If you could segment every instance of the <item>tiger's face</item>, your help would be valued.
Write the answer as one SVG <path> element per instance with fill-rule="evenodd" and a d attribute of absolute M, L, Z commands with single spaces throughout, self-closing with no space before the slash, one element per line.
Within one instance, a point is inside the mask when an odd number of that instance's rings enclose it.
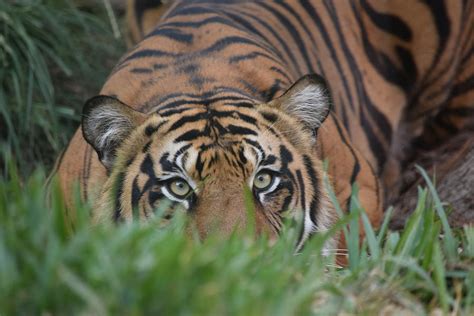
<path fill-rule="evenodd" d="M 302 217 L 304 223 L 298 247 L 314 232 L 325 230 L 335 219 L 334 210 L 327 201 L 327 194 L 322 182 L 322 168 L 315 151 L 316 132 L 328 114 L 330 106 L 330 96 L 324 80 L 320 76 L 312 75 L 301 78 L 280 97 L 266 104 L 232 101 L 221 98 L 219 102 L 185 106 L 183 111 L 158 111 L 148 115 L 136 111 L 114 98 L 103 96 L 94 97 L 85 106 L 83 118 L 83 133 L 85 138 L 96 150 L 109 175 L 96 206 L 96 221 L 111 219 L 118 221 L 138 219 L 145 220 L 154 216 L 156 209 L 166 219 L 171 218 L 178 207 L 184 209 L 193 225 L 203 238 L 213 231 L 226 236 L 236 230 L 245 229 L 248 223 L 248 202 L 252 203 L 256 231 L 276 238 L 281 228 L 284 215 Z"/>

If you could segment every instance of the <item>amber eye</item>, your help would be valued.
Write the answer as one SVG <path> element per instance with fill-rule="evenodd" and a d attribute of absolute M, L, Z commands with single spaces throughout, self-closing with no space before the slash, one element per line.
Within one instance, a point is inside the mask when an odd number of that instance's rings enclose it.
<path fill-rule="evenodd" d="M 170 192 L 177 198 L 181 199 L 186 198 L 187 195 L 191 192 L 191 188 L 187 182 L 181 179 L 175 179 L 171 181 L 170 181 L 167 186 Z"/>
<path fill-rule="evenodd" d="M 273 182 L 273 176 L 267 171 L 261 171 L 256 175 L 254 179 L 253 186 L 259 190 L 263 190 L 268 188 L 269 187 L 270 187 Z"/>

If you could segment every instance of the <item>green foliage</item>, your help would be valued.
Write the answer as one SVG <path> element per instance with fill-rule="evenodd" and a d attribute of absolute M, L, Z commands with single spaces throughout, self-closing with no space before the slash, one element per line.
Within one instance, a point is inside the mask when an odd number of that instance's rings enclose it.
<path fill-rule="evenodd" d="M 373 314 L 382 312 L 425 314 L 437 309 L 446 312 L 454 311 L 467 315 L 473 313 L 474 283 L 474 229 L 470 227 L 459 233 L 453 232 L 449 243 L 438 237 L 444 230 L 440 214 L 444 214 L 442 207 L 436 212 L 428 192 L 420 189 L 419 203 L 404 232 L 391 232 L 384 228 L 378 231 L 372 229 L 354 193 L 351 215 L 345 216 L 329 236 L 344 227 L 344 232 L 357 239 L 348 250 L 350 266 L 346 268 L 336 267 L 332 256 L 324 257 L 320 255 L 327 234 L 314 236 L 299 255 L 293 253 L 299 230 L 296 223 L 288 223 L 282 236 L 272 247 L 264 237 L 253 240 L 251 231 L 223 240 L 214 235 L 204 241 L 183 235 L 183 216 L 176 217 L 170 226 L 158 230 L 159 219 L 147 224 L 134 223 L 116 226 L 90 226 L 89 206 L 78 203 L 79 216 L 73 233 L 65 224 L 65 212 L 57 185 L 53 182 L 49 199 L 45 199 L 45 174 L 40 168 L 25 183 L 21 183 L 13 163 L 9 163 L 8 175 L 0 180 L 0 314 L 149 314 L 248 314 L 252 315 L 333 314 Z M 361 218 L 367 237 L 363 242 L 350 235 L 354 219 Z M 334 248 L 331 253 L 342 253 Z"/>
<path fill-rule="evenodd" d="M 21 167 L 22 174 L 27 174 L 37 166 L 45 164 L 50 165 L 59 152 L 65 145 L 78 125 L 79 114 L 85 99 L 97 93 L 106 76 L 122 49 L 120 42 L 114 39 L 107 23 L 107 18 L 100 18 L 90 13 L 78 10 L 67 1 L 61 0 L 25 0 L 23 1 L 0 1 L 0 142 L 11 149 Z"/>

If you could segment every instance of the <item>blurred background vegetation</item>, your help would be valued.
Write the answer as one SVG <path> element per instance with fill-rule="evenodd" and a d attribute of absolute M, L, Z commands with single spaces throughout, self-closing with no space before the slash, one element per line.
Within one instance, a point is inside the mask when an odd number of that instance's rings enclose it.
<path fill-rule="evenodd" d="M 0 0 L 0 147 L 2 151 L 11 151 L 23 177 L 39 166 L 51 167 L 60 151 L 65 147 L 73 132 L 78 127 L 82 105 L 86 99 L 98 93 L 109 72 L 125 50 L 124 39 L 120 30 L 120 11 L 113 12 L 109 0 L 98 1 L 46 0 Z M 5 171 L 5 162 L 0 159 L 0 168 Z"/>

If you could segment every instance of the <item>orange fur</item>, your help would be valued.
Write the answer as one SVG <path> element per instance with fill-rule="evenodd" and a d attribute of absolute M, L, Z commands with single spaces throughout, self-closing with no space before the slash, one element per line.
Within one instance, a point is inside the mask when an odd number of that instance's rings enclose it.
<path fill-rule="evenodd" d="M 427 145 L 448 139 L 454 131 L 473 127 L 474 105 L 472 99 L 474 9 L 472 1 L 467 1 L 464 8 L 461 2 L 447 1 L 442 8 L 418 3 L 406 10 L 406 1 L 390 1 L 271 3 L 176 2 L 167 5 L 165 13 L 161 8 L 154 8 L 140 15 L 143 20 L 136 21 L 135 4 L 143 0 L 129 1 L 129 23 L 134 41 L 139 43 L 118 64 L 103 87 L 101 94 L 113 96 L 136 111 L 144 113 L 144 123 L 138 125 L 118 149 L 116 162 L 109 177 L 92 147 L 88 145 L 79 130 L 74 136 L 60 164 L 59 173 L 62 187 L 69 199 L 72 182 L 79 181 L 83 199 L 100 201 L 99 218 L 110 218 L 114 211 L 110 194 L 116 177 L 127 170 L 121 203 L 131 205 L 132 185 L 136 178 L 138 187 L 144 188 L 147 180 L 138 171 L 148 151 L 158 156 L 178 137 L 193 129 L 200 129 L 211 121 L 190 123 L 149 138 L 143 137 L 144 130 L 154 121 L 166 118 L 168 127 L 179 121 L 182 114 L 163 116 L 174 101 L 176 108 L 185 108 L 196 116 L 208 111 L 223 111 L 227 109 L 226 101 L 238 99 L 253 104 L 252 109 L 242 108 L 229 113 L 229 117 L 220 117 L 211 122 L 227 126 L 232 123 L 250 128 L 248 122 L 238 123 L 239 115 L 246 115 L 256 120 L 254 126 L 258 131 L 257 141 L 268 146 L 265 150 L 279 156 L 274 147 L 284 144 L 290 148 L 295 160 L 292 172 L 301 171 L 306 196 L 313 199 L 318 191 L 321 202 L 328 198 L 320 179 L 323 175 L 321 160 L 329 159 L 328 173 L 340 204 L 347 209 L 353 181 L 358 184 L 360 200 L 374 226 L 378 226 L 382 217 L 384 191 L 396 192 L 398 177 L 401 170 L 421 144 Z M 235 145 L 243 139 L 226 137 L 216 132 L 207 142 L 200 138 L 191 142 L 196 155 L 201 145 L 213 144 L 218 147 L 206 159 L 218 159 L 218 163 L 203 170 L 193 170 L 212 176 L 206 183 L 200 174 L 189 175 L 202 185 L 192 217 L 203 236 L 215 223 L 226 235 L 236 227 L 246 226 L 242 211 L 244 201 L 238 195 L 256 166 L 251 164 L 240 170 L 231 162 L 237 150 L 250 150 Z M 333 102 L 332 111 L 317 132 L 316 142 L 304 127 L 303 120 L 293 117 L 286 106 L 285 91 L 303 75 L 315 72 L 322 74 L 330 86 Z M 256 202 L 256 223 L 260 230 L 276 234 L 281 221 L 275 212 L 268 212 Z M 330 225 L 337 216 L 330 206 L 315 213 L 322 226 Z M 318 181 L 311 183 L 303 157 L 309 157 Z M 266 122 L 260 111 L 272 113 L 280 118 L 273 124 Z M 121 214 L 125 218 L 132 218 L 132 208 L 124 207 Z M 265 125 L 267 130 L 274 129 L 279 138 L 265 134 Z M 149 142 L 153 143 L 144 154 L 139 150 Z M 141 204 L 141 216 L 146 216 L 145 204 Z M 223 100 L 210 103 L 210 99 L 223 96 Z M 306 206 L 295 200 L 292 205 Z M 274 204 L 283 203 L 275 197 Z M 435 136 L 430 132 L 439 129 Z M 446 118 L 440 125 L 440 117 Z"/>

